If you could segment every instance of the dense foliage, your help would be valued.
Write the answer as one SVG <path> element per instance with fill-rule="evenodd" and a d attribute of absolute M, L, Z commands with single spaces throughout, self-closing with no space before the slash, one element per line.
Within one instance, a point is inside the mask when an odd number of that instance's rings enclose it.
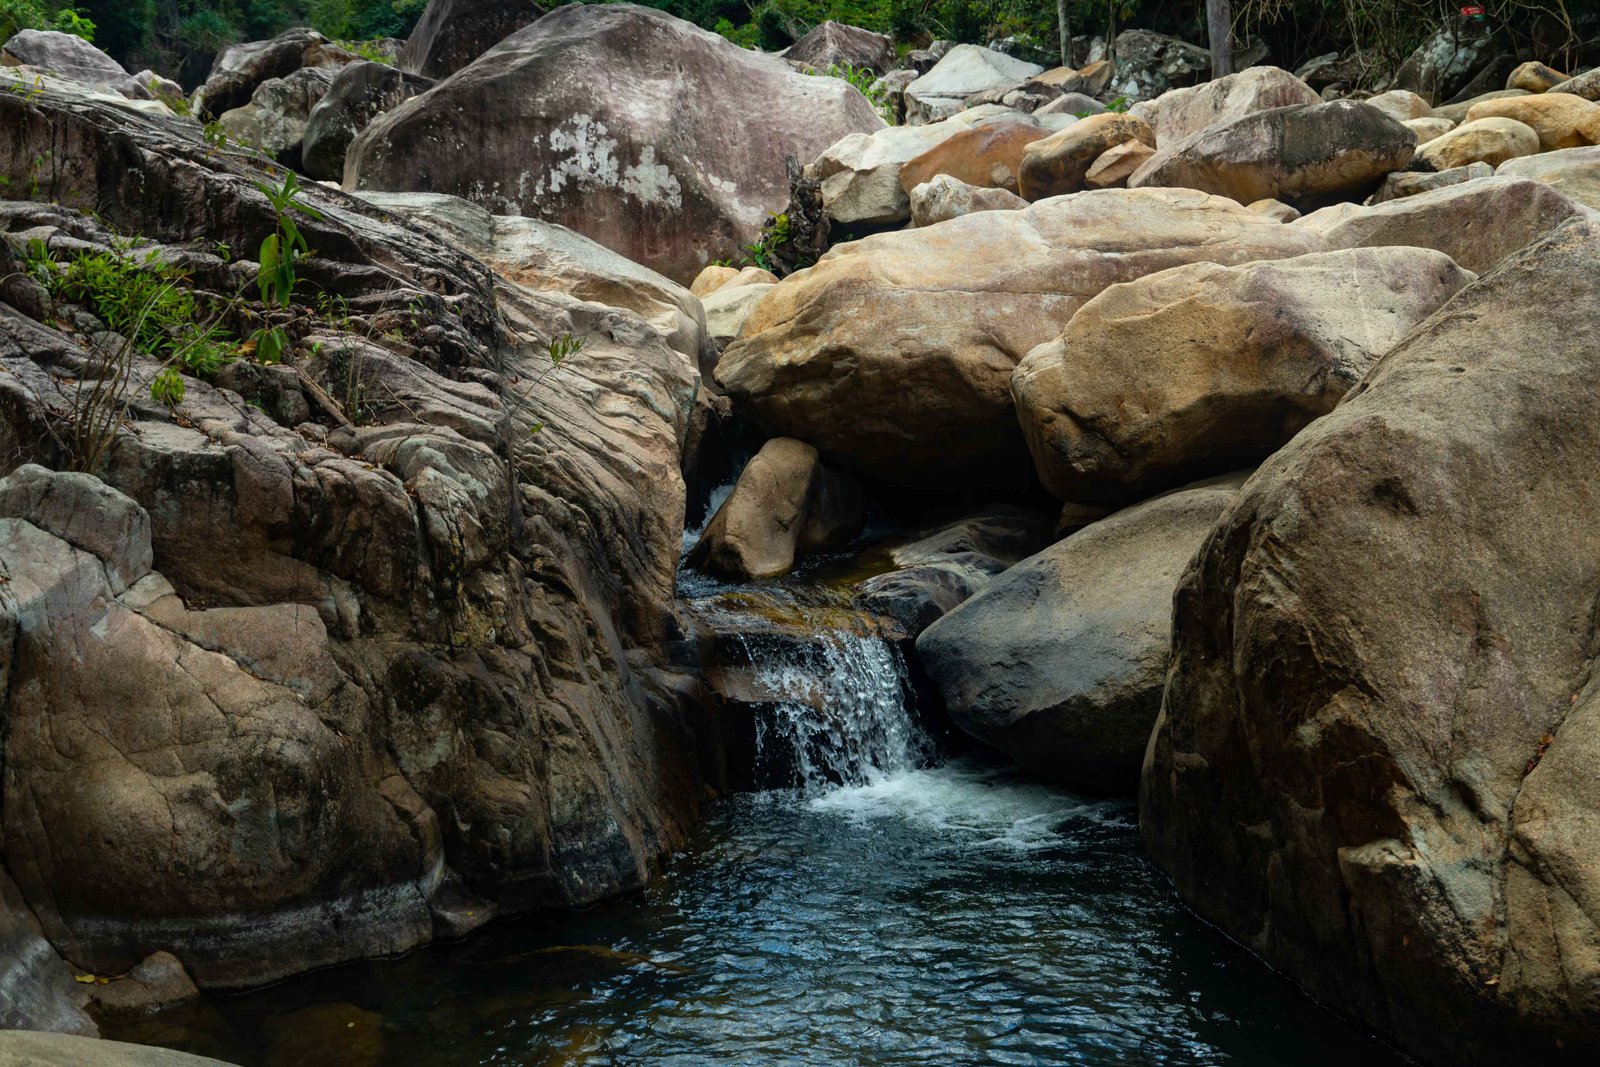
<path fill-rule="evenodd" d="M 356 41 L 408 35 L 427 0 L 76 0 L 0 0 L 0 38 L 25 27 L 64 29 L 90 39 L 135 70 L 146 65 L 193 82 L 202 77 L 216 51 L 236 41 L 267 38 L 292 25 L 311 25 L 335 40 Z M 1008 38 L 1015 50 L 1041 62 L 1058 53 L 1057 0 L 632 0 L 673 13 L 748 47 L 780 50 L 823 21 L 834 20 L 889 34 L 905 49 L 937 39 L 985 43 Z M 1238 35 L 1263 35 L 1279 61 L 1293 64 L 1319 53 L 1359 49 L 1378 65 L 1390 68 L 1460 8 L 1459 0 L 1233 0 Z M 1114 37 L 1121 29 L 1138 26 L 1200 42 L 1206 40 L 1203 0 L 1068 0 L 1067 10 L 1073 35 Z M 1600 22 L 1600 0 L 1482 0 L 1488 19 L 1522 40 L 1520 51 L 1559 62 L 1564 48 L 1583 34 L 1574 25 L 1586 17 Z"/>
<path fill-rule="evenodd" d="M 203 76 L 212 54 L 231 43 L 270 37 L 294 25 L 310 25 L 336 40 L 366 40 L 378 37 L 402 37 L 410 33 L 427 0 L 78 0 L 77 10 L 96 24 L 95 42 L 125 64 L 148 65 L 192 79 Z M 42 0 L 0 0 L 0 5 L 38 3 Z"/>

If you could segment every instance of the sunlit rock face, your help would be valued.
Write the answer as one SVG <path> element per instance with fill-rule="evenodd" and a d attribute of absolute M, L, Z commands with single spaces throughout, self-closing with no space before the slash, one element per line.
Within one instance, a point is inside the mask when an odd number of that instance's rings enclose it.
<path fill-rule="evenodd" d="M 873 132 L 884 125 L 864 96 L 840 79 L 800 74 L 779 58 L 745 50 L 662 12 L 627 5 L 573 6 L 558 10 L 502 42 L 432 91 L 380 118 L 351 144 L 344 178 L 347 188 L 454 193 L 501 214 L 521 214 L 561 223 L 685 284 L 709 261 L 736 255 L 739 247 L 755 240 L 769 212 L 781 211 L 789 198 L 786 156 L 806 163 L 849 132 Z"/>

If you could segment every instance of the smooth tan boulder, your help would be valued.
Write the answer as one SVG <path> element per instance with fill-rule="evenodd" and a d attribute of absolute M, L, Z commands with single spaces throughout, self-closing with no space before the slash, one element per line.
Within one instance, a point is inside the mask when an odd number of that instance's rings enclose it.
<path fill-rule="evenodd" d="M 903 223 L 909 219 L 909 199 L 900 179 L 902 167 L 935 146 L 979 123 L 1018 120 L 1020 113 L 994 105 L 964 111 L 948 119 L 921 126 L 893 126 L 871 133 L 860 132 L 849 134 L 824 150 L 815 161 L 815 172 L 820 184 L 824 208 L 832 222 L 847 227 L 881 227 Z"/>
<path fill-rule="evenodd" d="M 1517 66 L 1507 78 L 1506 89 L 1521 89 L 1533 93 L 1544 93 L 1569 80 L 1569 76 L 1537 61 L 1528 61 Z"/>
<path fill-rule="evenodd" d="M 1084 176 L 1085 187 L 1093 189 L 1125 187 L 1128 179 L 1155 151 L 1142 141 L 1132 140 L 1106 150 L 1090 166 Z"/>
<path fill-rule="evenodd" d="M 1293 207 L 1275 199 L 1268 198 L 1256 201 L 1247 205 L 1247 209 L 1255 213 L 1276 219 L 1281 222 L 1293 222 L 1301 217 L 1301 213 Z"/>
<path fill-rule="evenodd" d="M 1438 252 L 1412 248 L 1378 248 L 1329 252 L 1238 266 L 1200 263 L 1177 267 L 1109 288 L 1080 308 L 1059 338 L 1032 351 L 1018 366 L 1010 381 L 1017 414 L 1043 483 L 1062 500 L 1095 504 L 1126 502 L 1178 481 L 1250 465 L 1280 447 L 1312 420 L 1332 409 L 1369 368 L 1413 328 L 1475 277 Z"/>
<path fill-rule="evenodd" d="M 1446 253 L 1461 266 L 1482 275 L 1509 256 L 1541 238 L 1582 209 L 1549 185 L 1528 178 L 1484 177 L 1358 209 L 1320 229 L 1331 248 L 1402 246 L 1430 248 Z"/>
<path fill-rule="evenodd" d="M 977 212 L 1000 210 L 1017 210 L 1028 207 L 1028 203 L 1014 193 L 998 188 L 982 188 L 966 184 L 948 175 L 940 175 L 912 189 L 910 195 L 912 221 L 916 226 L 925 227 Z"/>
<path fill-rule="evenodd" d="M 1294 225 L 1307 231 L 1320 235 L 1344 220 L 1360 214 L 1364 209 L 1362 205 L 1349 202 L 1341 202 L 1304 214 L 1300 218 L 1292 220 Z"/>
<path fill-rule="evenodd" d="M 1162 146 L 1182 140 L 1209 126 L 1273 108 L 1298 104 L 1317 104 L 1322 102 L 1320 95 L 1296 76 L 1277 67 L 1260 66 L 1187 88 L 1173 90 L 1161 95 L 1150 124 L 1156 136 L 1155 144 Z"/>
<path fill-rule="evenodd" d="M 692 295 L 702 299 L 740 275 L 740 269 L 730 266 L 714 264 L 706 267 L 697 275 L 689 287 Z"/>
<path fill-rule="evenodd" d="M 746 283 L 732 283 L 718 289 L 703 299 L 707 335 L 719 345 L 726 346 L 738 337 L 750 315 L 776 283 L 768 282 L 750 282 Z"/>
<path fill-rule="evenodd" d="M 816 266 L 785 278 L 747 320 L 743 337 L 723 353 L 715 374 L 738 408 L 754 416 L 771 432 L 806 440 L 828 457 L 887 482 L 951 492 L 967 487 L 1027 486 L 1034 479 L 1012 408 L 1008 380 L 1017 362 L 1033 347 L 1057 336 L 1078 308 L 1107 285 L 1196 260 L 1231 263 L 1290 256 L 1323 249 L 1319 237 L 1250 213 L 1237 204 L 1190 190 L 1105 190 L 1052 199 L 1018 211 L 983 212 L 924 228 L 877 235 L 830 250 Z"/>
<path fill-rule="evenodd" d="M 1482 93 L 1456 103 L 1436 106 L 1433 110 L 1433 117 L 1446 118 L 1458 124 L 1464 122 L 1468 111 L 1478 103 L 1489 100 L 1517 98 L 1531 95 L 1527 90 L 1517 89 L 1507 89 Z"/>
<path fill-rule="evenodd" d="M 1539 137 L 1539 150 L 1544 152 L 1600 144 L 1600 105 L 1568 93 L 1546 93 L 1540 95 L 1482 102 L 1473 106 L 1467 113 L 1467 122 L 1491 118 L 1511 119 L 1525 124 L 1535 130 Z"/>
<path fill-rule="evenodd" d="M 1511 158 L 1535 154 L 1540 150 L 1539 133 L 1524 123 L 1503 117 L 1492 117 L 1467 122 L 1453 130 L 1421 146 L 1416 153 L 1416 161 L 1424 169 L 1443 171 L 1479 162 L 1495 166 Z"/>
<path fill-rule="evenodd" d="M 1406 120 L 1402 124 L 1416 136 L 1417 144 L 1420 146 L 1439 137 L 1455 128 L 1457 124 L 1448 119 L 1432 116 Z"/>
<path fill-rule="evenodd" d="M 1391 90 L 1368 98 L 1364 102 L 1400 122 L 1429 117 L 1433 116 L 1433 110 L 1427 100 L 1415 93 L 1405 90 Z"/>
<path fill-rule="evenodd" d="M 1600 585 L 1600 503 L 1592 474 L 1600 461 L 1600 287 L 1600 237 L 1592 220 L 1574 220 L 1468 288 L 1394 350 L 1336 410 L 1315 423 L 1257 470 L 1189 566 L 1175 596 L 1172 660 L 1162 713 L 1143 767 L 1139 825 L 1147 850 L 1190 906 L 1328 1005 L 1365 1023 L 1423 1063 L 1472 1067 L 1600 1062 L 1600 911 L 1600 693 L 1593 666 Z"/>
<path fill-rule="evenodd" d="M 1149 125 L 1137 117 L 1120 113 L 1108 112 L 1082 119 L 1047 137 L 1029 144 L 1022 154 L 1019 194 L 1032 201 L 1082 190 L 1087 172 L 1097 159 L 1108 150 L 1132 140 L 1154 148 L 1155 136 Z"/>
<path fill-rule="evenodd" d="M 985 188 L 999 188 L 1014 193 L 1018 192 L 1018 177 L 1026 148 L 1034 142 L 1049 135 L 1049 131 L 1031 122 L 997 121 L 965 129 L 907 162 L 900 170 L 900 186 L 908 196 L 912 189 L 940 175 L 948 175 L 968 185 Z"/>
<path fill-rule="evenodd" d="M 1508 177 L 1533 179 L 1550 185 L 1572 201 L 1595 210 L 1600 210 L 1600 146 L 1569 149 L 1513 159 L 1502 164 L 1494 173 Z"/>
<path fill-rule="evenodd" d="M 1162 148 L 1129 178 L 1129 187 L 1187 187 L 1230 197 L 1244 205 L 1266 197 L 1282 200 L 1302 209 L 1327 200 L 1366 196 L 1388 172 L 1406 168 L 1416 147 L 1413 133 L 1382 112 L 1356 100 L 1279 108 L 1211 126 L 1184 140 Z"/>
<path fill-rule="evenodd" d="M 859 533 L 865 516 L 865 501 L 860 486 L 850 477 L 825 470 L 814 447 L 793 439 L 779 438 L 768 441 L 746 466 L 729 496 L 713 517 L 689 557 L 689 565 L 708 573 L 739 581 L 780 576 L 788 572 L 801 554 L 842 546 Z"/>

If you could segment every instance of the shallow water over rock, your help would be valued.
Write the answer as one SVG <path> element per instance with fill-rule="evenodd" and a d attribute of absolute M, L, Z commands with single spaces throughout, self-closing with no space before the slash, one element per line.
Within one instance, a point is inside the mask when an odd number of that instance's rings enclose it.
<path fill-rule="evenodd" d="M 1141 855 L 1130 805 L 1087 801 L 1026 781 L 1009 770 L 966 758 L 817 794 L 787 791 L 742 796 L 723 804 L 657 885 L 633 898 L 580 913 L 498 925 L 463 944 L 432 946 L 400 960 L 340 968 L 247 996 L 212 1001 L 209 1034 L 167 1032 L 166 1039 L 244 1063 L 309 1067 L 303 1040 L 284 1047 L 282 1034 L 328 1019 L 325 1063 L 420 1064 L 1331 1064 L 1399 1062 L 1382 1046 L 1331 1016 L 1182 909 L 1165 881 Z"/>

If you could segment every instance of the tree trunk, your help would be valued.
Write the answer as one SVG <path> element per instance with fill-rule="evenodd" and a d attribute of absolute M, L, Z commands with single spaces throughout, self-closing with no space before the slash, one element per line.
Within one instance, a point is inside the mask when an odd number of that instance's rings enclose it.
<path fill-rule="evenodd" d="M 1060 62 L 1063 67 L 1071 68 L 1075 66 L 1072 55 L 1068 0 L 1057 0 L 1057 9 L 1060 46 Z"/>
<path fill-rule="evenodd" d="M 1211 73 L 1213 80 L 1233 73 L 1233 52 L 1231 38 L 1232 12 L 1230 0 L 1206 0 L 1207 17 L 1212 67 Z"/>

